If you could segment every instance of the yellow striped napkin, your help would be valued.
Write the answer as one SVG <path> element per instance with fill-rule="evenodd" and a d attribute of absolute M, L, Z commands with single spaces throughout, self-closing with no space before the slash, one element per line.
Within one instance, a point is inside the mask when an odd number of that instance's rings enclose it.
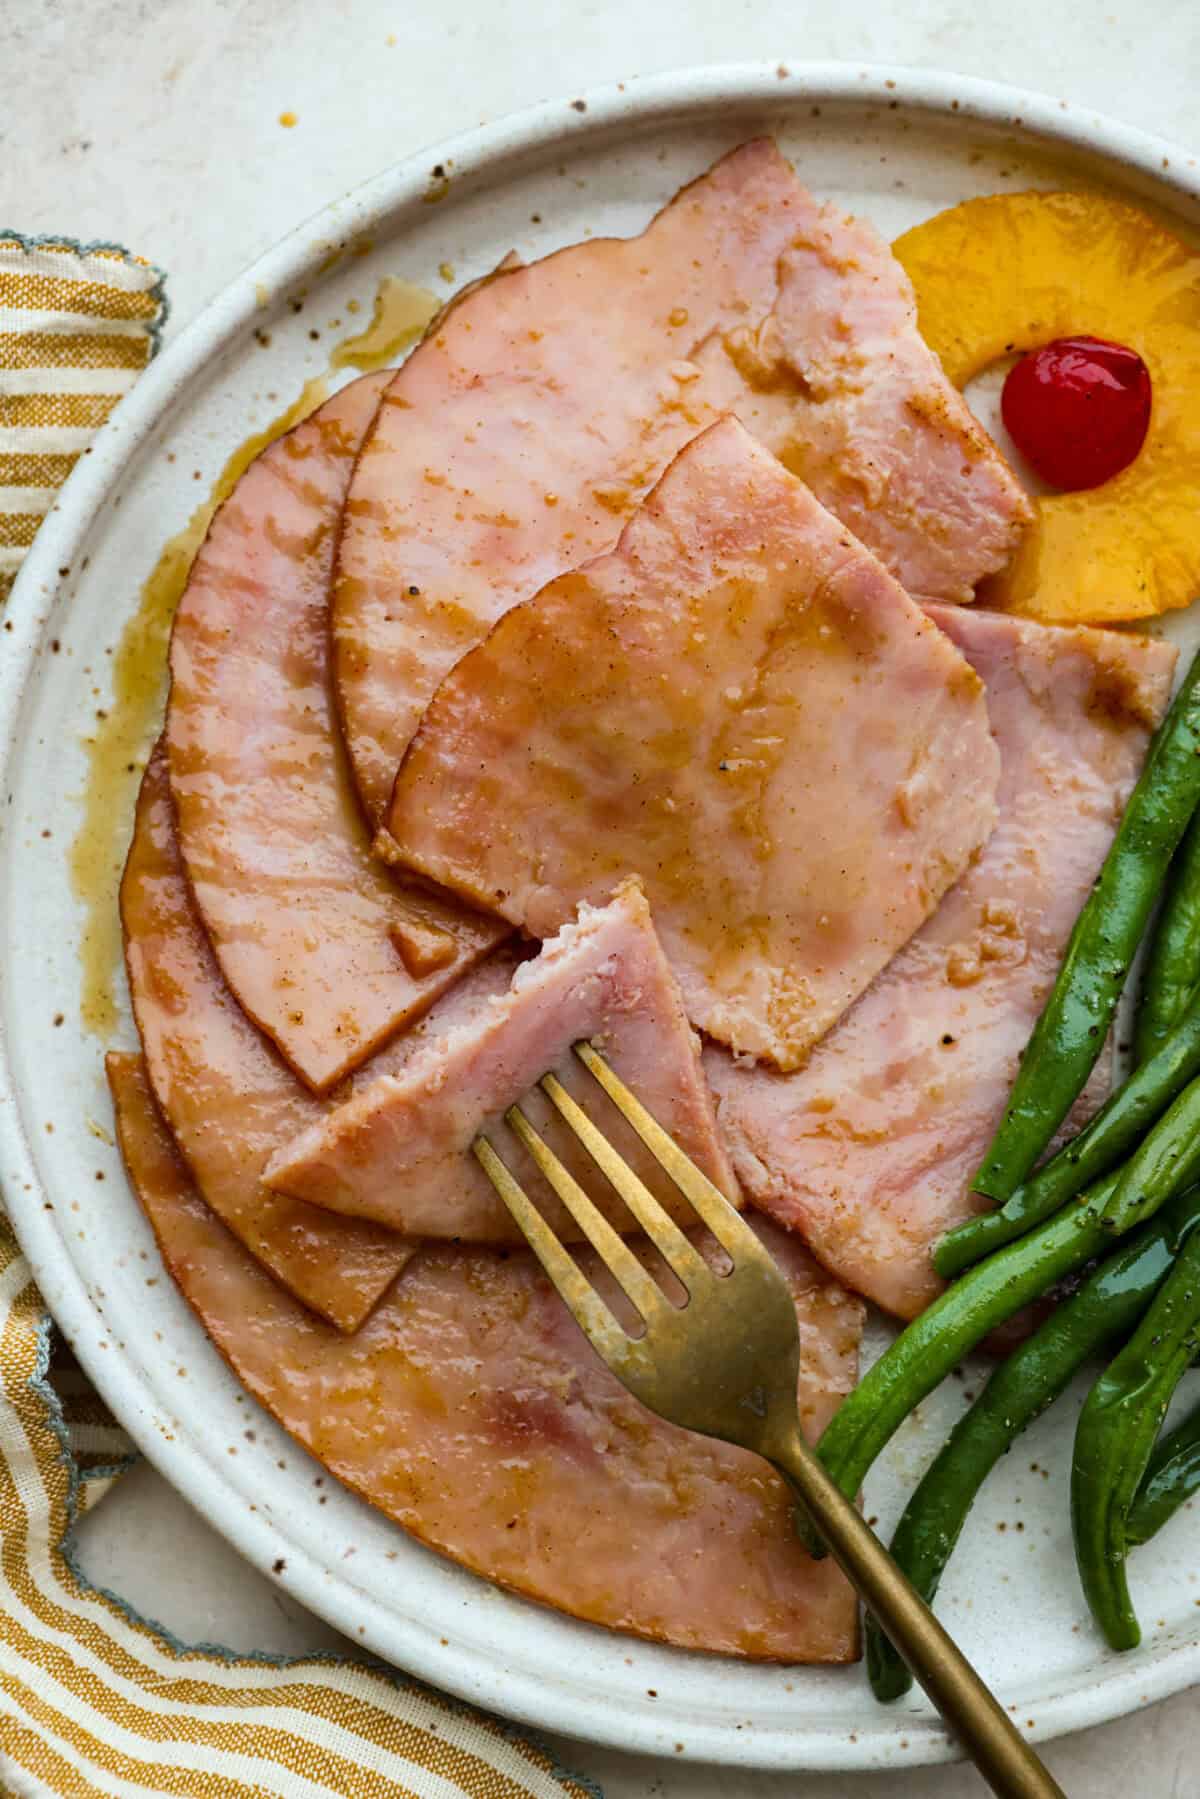
<path fill-rule="evenodd" d="M 0 602 L 4 599 L 37 529 L 71 467 L 155 351 L 167 311 L 162 271 L 112 244 L 82 246 L 59 238 L 32 239 L 0 228 Z"/>
<path fill-rule="evenodd" d="M 86 1505 L 118 1483 L 132 1448 L 67 1354 L 52 1350 L 52 1326 L 0 1204 L 0 1791 L 9 1799 L 130 1799 L 169 1794 L 174 1799 L 598 1799 L 597 1788 L 557 1768 L 549 1754 L 497 1721 L 380 1667 L 326 1656 L 293 1660 L 245 1656 L 172 1642 L 114 1597 L 91 1586 L 69 1552 L 72 1527 Z M 72 464 L 155 349 L 166 309 L 161 272 L 119 249 L 26 239 L 0 231 L 0 599 L 7 591 L 32 537 Z"/>

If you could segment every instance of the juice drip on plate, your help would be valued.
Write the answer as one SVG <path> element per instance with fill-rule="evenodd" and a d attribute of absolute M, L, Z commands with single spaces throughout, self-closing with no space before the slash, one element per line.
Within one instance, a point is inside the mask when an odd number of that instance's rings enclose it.
<path fill-rule="evenodd" d="M 350 366 L 366 373 L 384 367 L 418 339 L 441 308 L 442 302 L 425 288 L 399 278 L 384 277 L 378 287 L 371 324 L 361 333 L 342 342 L 332 353 L 330 363 L 332 370 Z"/>
<path fill-rule="evenodd" d="M 121 936 L 116 897 L 138 780 L 159 725 L 166 682 L 166 655 L 172 622 L 194 559 L 216 510 L 257 455 L 277 437 L 307 416 L 327 396 L 326 378 L 310 378 L 294 402 L 263 430 L 251 435 L 230 455 L 206 498 L 196 507 L 186 525 L 167 542 L 142 588 L 138 607 L 124 628 L 113 657 L 113 702 L 95 732 L 85 740 L 88 767 L 82 795 L 82 819 L 70 851 L 71 886 L 86 909 L 81 944 L 81 1019 L 86 1031 L 107 1039 L 118 1023 L 115 977 L 121 959 Z"/>

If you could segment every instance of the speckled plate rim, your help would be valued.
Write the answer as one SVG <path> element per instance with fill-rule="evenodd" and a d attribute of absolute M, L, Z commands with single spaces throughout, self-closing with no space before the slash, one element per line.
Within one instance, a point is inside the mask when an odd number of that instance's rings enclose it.
<path fill-rule="evenodd" d="M 906 68 L 798 62 L 694 68 L 605 86 L 572 101 L 554 100 L 418 152 L 307 220 L 225 289 L 157 359 L 96 438 L 92 455 L 81 459 L 39 533 L 8 602 L 0 672 L 0 774 L 7 798 L 9 765 L 17 746 L 22 688 L 33 673 L 40 635 L 55 601 L 58 569 L 73 566 L 81 542 L 132 458 L 197 375 L 247 328 L 264 287 L 275 293 L 317 276 L 330 241 L 345 242 L 383 227 L 427 195 L 432 164 L 452 164 L 459 182 L 505 170 L 563 147 L 758 107 L 784 111 L 803 102 L 835 108 L 871 105 L 1005 129 L 1026 142 L 1114 163 L 1147 197 L 1200 202 L 1197 159 L 1143 132 L 1065 102 L 984 81 Z M 317 1558 L 280 1522 L 249 1511 L 197 1436 L 183 1433 L 168 1441 L 149 1424 L 155 1405 L 138 1369 L 116 1353 L 67 1247 L 58 1212 L 45 1208 L 31 1142 L 23 1128 L 13 1052 L 21 1027 L 0 1014 L 0 1181 L 18 1234 L 47 1302 L 92 1380 L 150 1460 L 255 1566 L 268 1573 L 287 1550 L 283 1584 L 297 1600 L 329 1621 L 397 1664 L 468 1700 L 490 1705 L 521 1721 L 627 1750 L 670 1753 L 675 1735 L 684 1735 L 688 1757 L 750 1767 L 836 1769 L 916 1765 L 953 1758 L 955 1749 L 931 1717 L 874 1708 L 866 1688 L 857 1727 L 743 1728 L 725 1717 L 674 1719 L 667 1711 L 606 1705 L 603 1694 L 557 1684 L 548 1646 L 544 1671 L 507 1668 L 405 1617 L 359 1586 L 339 1587 Z M 1123 1714 L 1200 1681 L 1200 1642 L 1153 1644 L 1041 1698 L 1033 1736 L 1046 1740 Z M 528 1606 L 527 1630 L 544 1619 L 548 1637 L 564 1622 Z M 458 1585 L 446 1602 L 462 1605 Z"/>

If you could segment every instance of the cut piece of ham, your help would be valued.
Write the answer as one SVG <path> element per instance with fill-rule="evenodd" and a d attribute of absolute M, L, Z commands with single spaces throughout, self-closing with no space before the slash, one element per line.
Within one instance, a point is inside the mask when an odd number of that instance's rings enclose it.
<path fill-rule="evenodd" d="M 970 602 L 983 565 L 1005 564 L 1033 515 L 1026 496 L 919 333 L 912 289 L 891 250 L 870 225 L 802 193 L 796 232 L 778 262 L 778 296 L 768 317 L 707 341 L 697 352 L 704 392 L 715 407 L 732 410 L 761 443 L 782 459 L 919 600 Z"/>
<path fill-rule="evenodd" d="M 798 1073 L 786 1077 L 740 1065 L 715 1046 L 706 1049 L 705 1066 L 718 1100 L 719 1120 L 747 1198 L 803 1236 L 824 1264 L 849 1286 L 902 1318 L 914 1317 L 941 1291 L 929 1255 L 941 1234 L 985 1203 L 968 1185 L 1007 1100 L 1019 1059 L 1055 975 L 1073 922 L 1093 883 L 1141 766 L 1149 735 L 1166 707 L 1176 652 L 1167 644 L 1116 632 L 1056 628 L 980 611 L 931 607 L 931 614 L 982 676 L 1002 760 L 999 822 L 979 859 Z M 1090 1088 L 1093 1109 L 1106 1091 L 1103 1077 Z"/>
<path fill-rule="evenodd" d="M 449 311 L 393 379 L 365 445 L 348 495 L 334 603 L 336 681 L 348 745 L 367 813 L 381 817 L 401 757 L 440 679 L 504 612 L 565 570 L 613 546 L 625 521 L 689 438 L 731 409 L 876 550 L 913 595 L 968 600 L 977 579 L 1008 562 L 1030 513 L 1016 481 L 919 336 L 909 279 L 871 229 L 812 199 L 772 141 L 758 139 L 735 150 L 675 197 L 639 238 L 591 240 L 494 279 Z"/>
<path fill-rule="evenodd" d="M 599 1625 L 683 1647 L 783 1662 L 846 1662 L 858 1653 L 854 1594 L 830 1560 L 811 1561 L 794 1536 L 791 1496 L 768 1465 L 745 1452 L 674 1428 L 645 1411 L 600 1363 L 529 1255 L 438 1247 L 421 1253 L 355 1336 L 342 1338 L 266 1277 L 200 1199 L 157 1116 L 137 1057 L 109 1057 L 123 1154 L 168 1268 L 217 1347 L 254 1397 L 335 1476 L 427 1545 L 512 1591 Z M 855 1380 L 863 1308 L 824 1276 L 797 1241 L 763 1221 L 761 1231 L 792 1287 L 801 1331 L 800 1407 L 806 1434 L 814 1440 Z"/>
<path fill-rule="evenodd" d="M 555 1073 L 675 1217 L 695 1221 L 685 1201 L 571 1052 L 575 1041 L 590 1039 L 680 1147 L 732 1199 L 738 1190 L 716 1128 L 712 1099 L 701 1071 L 699 1041 L 691 1030 L 639 883 L 627 881 L 604 908 L 588 907 L 515 974 L 511 988 L 458 1030 L 440 1035 L 398 1075 L 383 1075 L 271 1158 L 263 1178 L 277 1190 L 348 1215 L 375 1220 L 409 1236 L 484 1242 L 522 1241 L 520 1232 L 470 1150 L 476 1135 L 486 1134 L 565 1240 L 582 1234 L 503 1126 L 504 1112 L 519 1101 L 617 1228 L 635 1228 L 623 1205 L 534 1088 L 544 1073 Z"/>
<path fill-rule="evenodd" d="M 269 1191 L 259 1174 L 270 1155 L 331 1109 L 307 1090 L 247 1018 L 226 986 L 190 894 L 177 844 L 164 755 L 158 750 L 147 769 L 138 803 L 135 831 L 120 893 L 131 995 L 154 1092 L 202 1193 L 222 1220 L 287 1289 L 342 1330 L 354 1330 L 412 1254 L 411 1244 L 377 1225 L 345 1219 Z M 500 951 L 495 968 L 487 964 L 466 977 L 417 1027 L 379 1054 L 371 1073 L 399 1067 L 446 1021 L 460 1020 L 508 984 L 513 963 Z"/>
<path fill-rule="evenodd" d="M 581 899 L 601 899 L 625 873 L 639 874 L 692 1023 L 735 1049 L 791 1070 L 928 916 L 992 829 L 999 764 L 979 678 L 958 650 L 838 521 L 731 417 L 689 443 L 626 527 L 617 549 L 561 578 L 506 615 L 442 683 L 401 768 L 388 821 L 393 853 L 408 866 L 542 937 L 557 929 Z"/>
<path fill-rule="evenodd" d="M 453 902 L 400 886 L 374 856 L 337 730 L 328 661 L 329 586 L 338 525 L 354 459 L 391 371 L 356 380 L 261 454 L 219 510 L 193 565 L 174 625 L 166 741 L 180 844 L 197 903 L 226 979 L 239 1001 L 313 1090 L 325 1092 L 458 978 L 497 941 L 504 928 Z"/>

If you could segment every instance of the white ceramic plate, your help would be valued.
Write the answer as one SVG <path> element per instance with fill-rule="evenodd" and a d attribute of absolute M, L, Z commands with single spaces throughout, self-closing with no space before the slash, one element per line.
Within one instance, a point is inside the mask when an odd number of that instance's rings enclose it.
<path fill-rule="evenodd" d="M 947 1758 L 953 1750 L 921 1699 L 886 1711 L 874 1705 L 861 1670 L 778 1670 L 643 1645 L 520 1602 L 419 1547 L 364 1504 L 335 1488 L 318 1508 L 315 1465 L 261 1415 L 253 1444 L 244 1437 L 249 1404 L 169 1282 L 145 1283 L 154 1248 L 115 1153 L 88 1126 L 110 1117 L 99 1042 L 78 1030 L 81 911 L 67 880 L 66 851 L 78 825 L 86 724 L 109 698 L 108 656 L 166 537 L 182 525 L 232 447 L 274 415 L 325 362 L 311 336 L 358 299 L 365 313 L 385 272 L 435 286 L 444 263 L 460 281 L 491 268 L 511 246 L 530 258 L 589 232 L 633 233 L 679 185 L 748 134 L 773 131 L 814 190 L 867 213 L 887 235 L 962 197 L 1007 188 L 1097 180 L 1159 203 L 1191 227 L 1200 222 L 1200 182 L 1194 161 L 1138 133 L 1066 105 L 956 78 L 839 66 L 778 66 L 687 72 L 568 98 L 410 159 L 304 225 L 230 287 L 157 361 L 80 464 L 30 554 L 0 635 L 0 739 L 4 797 L 0 911 L 0 1180 L 45 1296 L 93 1380 L 156 1466 L 252 1561 L 354 1640 L 448 1689 L 526 1721 L 626 1748 L 761 1766 L 829 1768 L 899 1766 Z M 1065 1478 L 1070 1438 L 1069 1401 L 1025 1438 L 985 1489 L 938 1606 L 1031 1734 L 1043 1738 L 1120 1714 L 1200 1679 L 1200 1520 L 1185 1514 L 1136 1559 L 1134 1582 L 1148 1640 L 1135 1655 L 1109 1656 L 1086 1621 L 1071 1562 Z M 888 1525 L 963 1397 L 953 1381 L 900 1436 L 869 1486 L 868 1509 Z M 432 206 L 436 165 L 449 173 L 449 191 Z M 329 267 L 331 245 L 359 249 Z"/>

